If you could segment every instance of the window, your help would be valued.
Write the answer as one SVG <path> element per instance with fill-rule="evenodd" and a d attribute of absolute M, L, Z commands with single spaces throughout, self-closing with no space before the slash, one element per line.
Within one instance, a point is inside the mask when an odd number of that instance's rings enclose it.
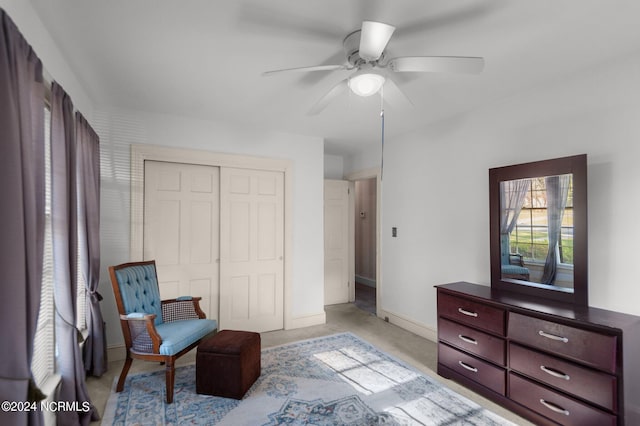
<path fill-rule="evenodd" d="M 32 373 L 37 386 L 42 388 L 49 378 L 55 375 L 56 356 L 57 351 L 55 343 L 55 317 L 53 247 L 52 223 L 51 216 L 52 211 L 51 182 L 51 139 L 50 135 L 51 123 L 51 112 L 49 106 L 45 106 L 45 116 L 44 114 L 45 152 L 45 235 L 43 263 L 43 274 L 40 306 L 37 327 L 34 342 L 34 351 L 32 359 Z M 83 275 L 80 270 L 80 262 L 78 261 L 77 275 L 78 279 L 76 299 L 76 327 L 82 331 L 86 330 L 86 285 Z"/>
<path fill-rule="evenodd" d="M 48 105 L 45 109 L 45 190 L 45 235 L 43 265 L 43 274 L 40 307 L 34 344 L 34 351 L 32 359 L 32 372 L 37 386 L 42 387 L 46 380 L 55 373 L 55 338 L 53 272 L 53 255 L 51 209 L 51 173 L 50 150 L 50 125 L 51 115 Z"/>
<path fill-rule="evenodd" d="M 531 184 L 515 227 L 510 236 L 510 243 L 511 251 L 521 254 L 527 261 L 544 263 L 547 255 L 549 242 L 547 211 L 547 190 L 544 177 L 531 179 Z M 571 177 L 569 184 L 567 203 L 563 213 L 560 238 L 558 243 L 560 263 L 573 265 L 573 182 Z"/>

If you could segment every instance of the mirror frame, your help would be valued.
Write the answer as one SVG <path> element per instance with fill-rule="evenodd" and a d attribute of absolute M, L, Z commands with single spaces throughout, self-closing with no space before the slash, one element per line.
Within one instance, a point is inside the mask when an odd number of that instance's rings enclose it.
<path fill-rule="evenodd" d="M 586 154 L 489 169 L 490 242 L 491 274 L 491 288 L 499 290 L 556 300 L 582 306 L 588 306 L 588 263 L 587 234 L 588 230 L 587 221 L 587 163 Z M 504 181 L 545 176 L 561 175 L 573 173 L 574 268 L 573 292 L 556 290 L 548 285 L 512 279 L 502 279 L 500 252 L 500 183 Z"/>

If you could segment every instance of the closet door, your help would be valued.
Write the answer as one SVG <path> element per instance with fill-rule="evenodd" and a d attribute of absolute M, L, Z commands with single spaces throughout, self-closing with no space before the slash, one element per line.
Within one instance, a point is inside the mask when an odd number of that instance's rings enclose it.
<path fill-rule="evenodd" d="M 284 291 L 284 261 L 284 173 L 278 172 L 228 168 L 221 168 L 220 183 L 221 199 L 220 225 L 220 329 L 239 329 L 259 332 L 282 329 L 284 325 L 283 307 Z"/>
<path fill-rule="evenodd" d="M 146 160 L 144 170 L 144 218 L 143 255 L 145 260 L 156 260 L 157 271 L 161 297 L 165 299 L 186 295 L 203 297 L 200 304 L 208 319 L 218 319 L 219 295 L 219 213 L 220 187 L 218 167 Z"/>

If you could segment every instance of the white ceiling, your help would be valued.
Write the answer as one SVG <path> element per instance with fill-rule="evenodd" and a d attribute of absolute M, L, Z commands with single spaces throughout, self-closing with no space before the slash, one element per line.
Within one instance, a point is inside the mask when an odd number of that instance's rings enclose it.
<path fill-rule="evenodd" d="M 345 93 L 317 116 L 306 115 L 310 107 L 336 83 L 349 75 L 349 71 L 321 72 L 310 74 L 281 74 L 262 78 L 262 71 L 323 64 L 345 63 L 341 41 L 350 32 L 359 28 L 363 20 L 381 21 L 398 27 L 388 46 L 388 58 L 402 55 L 483 56 L 487 64 L 482 75 L 442 74 L 404 74 L 393 78 L 416 106 L 408 111 L 385 108 L 387 138 L 537 87 L 628 54 L 640 55 L 640 2 L 636 0 L 358 0 L 30 0 L 42 20 L 97 107 L 115 107 L 229 122 L 258 129 L 326 137 L 326 153 L 341 155 L 377 147 L 380 139 L 380 97 L 360 98 Z"/>

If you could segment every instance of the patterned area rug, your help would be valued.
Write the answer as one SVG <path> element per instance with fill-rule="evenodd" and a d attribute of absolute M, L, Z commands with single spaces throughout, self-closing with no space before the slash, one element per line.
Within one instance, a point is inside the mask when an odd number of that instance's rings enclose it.
<path fill-rule="evenodd" d="M 111 394 L 103 419 L 103 425 L 300 425 L 505 425 L 511 423 L 450 390 L 402 362 L 395 359 L 349 332 L 262 350 L 262 375 L 241 401 L 195 394 L 195 364 L 176 369 L 174 404 L 165 404 L 164 370 L 128 376 L 123 392 Z"/>

